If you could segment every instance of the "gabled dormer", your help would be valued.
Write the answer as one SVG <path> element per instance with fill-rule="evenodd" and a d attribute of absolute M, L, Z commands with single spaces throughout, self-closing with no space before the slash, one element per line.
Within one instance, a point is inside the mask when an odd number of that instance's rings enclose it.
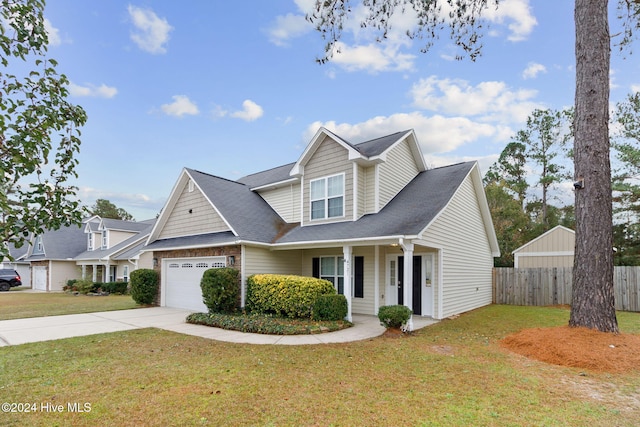
<path fill-rule="evenodd" d="M 401 132 L 353 145 L 324 128 L 320 128 L 299 159 L 291 169 L 290 176 L 300 180 L 300 222 L 304 226 L 333 222 L 354 221 L 366 214 L 377 213 L 419 173 L 427 169 L 414 132 L 410 131 Z"/>

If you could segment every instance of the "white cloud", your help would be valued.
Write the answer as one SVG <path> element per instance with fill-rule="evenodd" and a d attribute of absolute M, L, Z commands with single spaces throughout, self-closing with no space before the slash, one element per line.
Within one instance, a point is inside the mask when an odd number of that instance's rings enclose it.
<path fill-rule="evenodd" d="M 532 62 L 531 62 L 526 66 L 528 67 L 524 70 L 522 75 L 523 79 L 528 79 L 535 78 L 541 73 L 546 73 L 547 71 L 546 67 L 543 65 L 538 63 Z"/>
<path fill-rule="evenodd" d="M 341 42 L 337 42 L 335 46 L 336 50 L 331 60 L 331 62 L 349 71 L 367 71 L 371 73 L 375 73 L 385 71 L 410 71 L 414 69 L 414 60 L 417 56 L 410 54 L 405 54 L 400 52 L 400 46 L 396 44 L 383 44 L 371 43 L 367 45 L 363 45 L 349 46 Z"/>
<path fill-rule="evenodd" d="M 113 98 L 119 91 L 114 87 L 110 87 L 104 84 L 97 86 L 90 84 L 83 86 L 78 85 L 70 82 L 69 87 L 69 91 L 72 96 L 85 97 Z"/>
<path fill-rule="evenodd" d="M 159 18 L 151 9 L 144 9 L 129 5 L 128 11 L 136 31 L 131 33 L 131 39 L 137 44 L 140 49 L 153 54 L 161 54 L 166 52 L 165 46 L 169 39 L 169 34 L 173 28 L 164 18 Z"/>
<path fill-rule="evenodd" d="M 259 118 L 262 117 L 264 112 L 262 107 L 254 102 L 250 100 L 245 100 L 242 105 L 243 105 L 243 110 L 237 111 L 229 114 L 231 117 L 238 118 L 248 122 L 250 121 L 254 121 Z"/>
<path fill-rule="evenodd" d="M 171 116 L 181 117 L 184 115 L 195 115 L 199 114 L 199 110 L 196 104 L 191 101 L 187 96 L 183 95 L 176 95 L 171 98 L 175 101 L 169 104 L 164 104 L 160 107 L 164 113 Z"/>
<path fill-rule="evenodd" d="M 509 41 L 517 42 L 527 39 L 537 24 L 537 20 L 533 14 L 528 0 L 501 0 L 497 9 L 491 1 L 488 8 L 483 12 L 483 16 L 491 22 L 501 24 L 507 22 L 511 22 L 507 26 L 511 33 L 507 37 Z"/>
<path fill-rule="evenodd" d="M 49 20 L 45 18 L 44 21 L 44 26 L 48 36 L 48 40 L 49 46 L 58 46 L 62 44 L 62 40 L 59 33 L 59 29 L 55 28 Z"/>
<path fill-rule="evenodd" d="M 635 85 L 631 85 L 631 88 L 632 92 L 637 93 L 635 92 L 640 92 L 640 84 L 633 84 Z"/>
<path fill-rule="evenodd" d="M 269 37 L 269 41 L 278 46 L 288 46 L 291 39 L 301 36 L 313 30 L 312 24 L 307 21 L 303 15 L 297 15 L 289 13 L 289 14 L 282 16 L 277 16 L 275 23 L 266 31 Z"/>
<path fill-rule="evenodd" d="M 473 121 L 463 117 L 454 117 L 450 118 L 439 115 L 431 116 L 426 116 L 419 112 L 399 113 L 388 116 L 379 116 L 357 124 L 342 123 L 338 124 L 334 121 L 322 122 L 315 122 L 309 125 L 304 135 L 304 140 L 309 141 L 321 126 L 326 128 L 349 141 L 355 143 L 364 141 L 403 130 L 414 129 L 424 154 L 433 154 L 450 152 L 465 144 L 469 143 L 481 138 L 502 136 L 504 130 L 499 127 Z"/>
<path fill-rule="evenodd" d="M 534 109 L 544 107 L 532 100 L 537 95 L 537 91 L 528 89 L 511 90 L 504 82 L 494 81 L 482 82 L 473 87 L 468 81 L 455 79 L 440 79 L 436 76 L 431 76 L 414 83 L 410 93 L 413 99 L 413 105 L 419 108 L 437 112 L 441 114 L 469 116 L 477 116 L 480 121 L 494 121 L 504 123 L 522 123 Z"/>

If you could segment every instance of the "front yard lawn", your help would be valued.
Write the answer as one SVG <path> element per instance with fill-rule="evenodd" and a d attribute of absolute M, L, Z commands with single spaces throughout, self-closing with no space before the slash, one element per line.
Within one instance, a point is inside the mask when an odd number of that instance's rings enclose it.
<path fill-rule="evenodd" d="M 139 307 L 129 295 L 90 296 L 86 295 L 76 295 L 58 292 L 53 293 L 27 292 L 13 289 L 8 292 L 0 292 L 0 320 L 71 314 L 118 310 L 129 309 Z"/>
<path fill-rule="evenodd" d="M 635 426 L 640 408 L 640 367 L 620 375 L 547 364 L 509 352 L 500 346 L 501 338 L 524 328 L 566 325 L 569 313 L 567 309 L 505 306 L 490 306 L 439 323 L 403 337 L 384 337 L 344 344 L 292 346 L 232 344 L 154 329 L 145 329 L 0 348 L 0 402 L 35 404 L 36 411 L 2 414 L 0 424 L 41 426 L 62 425 L 86 426 L 101 425 L 136 426 L 208 425 L 213 426 L 330 426 L 470 426 Z M 619 313 L 622 332 L 640 334 L 640 314 Z M 51 405 L 62 405 L 63 412 L 50 412 Z"/>

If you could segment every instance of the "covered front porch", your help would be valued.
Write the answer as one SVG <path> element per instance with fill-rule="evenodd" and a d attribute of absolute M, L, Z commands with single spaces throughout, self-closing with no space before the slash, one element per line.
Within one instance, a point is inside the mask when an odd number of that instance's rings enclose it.
<path fill-rule="evenodd" d="M 439 319 L 442 278 L 442 250 L 427 245 L 422 240 L 398 238 L 381 241 L 357 242 L 343 242 L 339 245 L 335 242 L 317 243 L 306 245 L 284 245 L 264 251 L 264 255 L 271 258 L 271 262 L 265 259 L 258 264 L 265 265 L 280 266 L 270 271 L 264 271 L 252 262 L 257 257 L 261 257 L 258 248 L 245 247 L 246 258 L 245 271 L 246 275 L 262 273 L 298 274 L 322 278 L 333 283 L 338 293 L 347 295 L 348 309 L 348 320 L 352 320 L 354 314 L 372 315 L 377 316 L 380 306 L 400 304 L 409 307 L 414 313 L 414 318 Z"/>

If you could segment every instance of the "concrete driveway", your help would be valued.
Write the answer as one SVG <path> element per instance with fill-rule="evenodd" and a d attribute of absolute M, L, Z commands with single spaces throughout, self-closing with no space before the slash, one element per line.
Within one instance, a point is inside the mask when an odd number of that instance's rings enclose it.
<path fill-rule="evenodd" d="M 255 344 L 301 345 L 314 344 L 339 343 L 368 339 L 381 335 L 385 329 L 379 323 L 378 318 L 374 316 L 358 315 L 353 316 L 354 327 L 339 331 L 321 334 L 288 336 L 245 333 L 186 323 L 185 319 L 191 311 L 165 307 L 152 307 L 126 310 L 43 317 L 0 321 L 0 346 L 4 346 L 59 339 L 151 327 L 227 342 Z M 437 322 L 433 320 L 414 317 L 414 328 L 417 329 Z"/>

